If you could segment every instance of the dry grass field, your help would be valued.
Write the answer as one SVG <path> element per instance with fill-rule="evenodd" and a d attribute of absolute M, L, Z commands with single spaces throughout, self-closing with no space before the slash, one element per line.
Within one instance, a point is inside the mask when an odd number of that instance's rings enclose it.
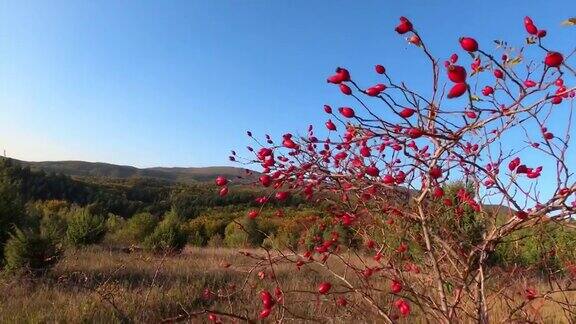
<path fill-rule="evenodd" d="M 255 271 L 250 274 L 251 280 L 240 293 L 212 302 L 203 297 L 203 291 L 207 288 L 222 296 L 230 294 L 236 288 L 242 287 L 253 262 L 235 250 L 214 248 L 188 248 L 180 255 L 167 257 L 140 252 L 128 253 L 120 251 L 110 251 L 100 247 L 94 247 L 88 249 L 69 251 L 65 257 L 49 274 L 41 278 L 16 278 L 5 274 L 0 280 L 0 323 L 78 323 L 82 322 L 113 323 L 129 322 L 146 323 L 155 323 L 172 319 L 173 321 L 208 322 L 207 314 L 193 315 L 207 309 L 231 313 L 255 320 L 262 306 L 257 293 L 262 289 L 274 290 L 274 281 L 269 279 L 259 280 Z M 376 317 L 358 300 L 349 300 L 347 307 L 336 306 L 337 294 L 319 297 L 314 291 L 318 282 L 332 279 L 317 271 L 316 266 L 309 266 L 297 271 L 293 265 L 287 264 L 275 268 L 276 276 L 284 285 L 286 304 L 288 308 L 283 311 L 277 308 L 269 318 L 270 322 L 280 318 L 287 322 L 377 322 Z M 534 316 L 534 322 L 559 323 L 564 322 L 559 309 L 536 304 L 532 307 L 541 307 L 541 316 Z M 383 305 L 390 305 L 393 297 L 386 293 L 386 283 L 374 281 L 376 285 L 382 284 L 382 295 L 376 298 Z M 419 322 L 417 309 L 409 318 L 401 321 L 408 323 Z M 498 303 L 494 303 L 493 320 L 498 318 Z M 345 288 L 336 284 L 333 288 L 334 292 L 343 292 Z M 225 318 L 223 322 L 232 322 L 232 318 Z"/>
<path fill-rule="evenodd" d="M 0 323 L 29 322 L 35 323 L 56 322 L 70 323 L 79 322 L 155 322 L 208 308 L 215 308 L 223 311 L 243 314 L 254 319 L 259 311 L 260 301 L 254 298 L 269 282 L 256 286 L 251 286 L 240 294 L 215 304 L 205 300 L 202 295 L 205 288 L 213 290 L 242 285 L 246 278 L 247 267 L 242 267 L 248 260 L 236 251 L 227 249 L 186 249 L 182 255 L 164 257 L 141 252 L 127 254 L 120 251 L 111 252 L 98 247 L 70 252 L 46 277 L 38 279 L 16 278 L 6 275 L 0 281 Z M 311 289 L 320 279 L 314 272 L 303 270 L 301 275 L 297 275 L 291 283 L 301 289 Z M 295 275 L 293 268 L 278 269 L 278 278 Z M 192 318 L 193 322 L 207 321 L 207 315 Z M 315 294 L 303 294 L 302 298 L 314 300 Z M 318 311 L 311 308 L 299 310 L 306 314 Z M 234 264 L 227 269 L 223 265 L 226 261 Z M 318 318 L 322 318 L 322 314 L 315 313 Z M 325 311 L 336 311 L 336 307 Z"/>

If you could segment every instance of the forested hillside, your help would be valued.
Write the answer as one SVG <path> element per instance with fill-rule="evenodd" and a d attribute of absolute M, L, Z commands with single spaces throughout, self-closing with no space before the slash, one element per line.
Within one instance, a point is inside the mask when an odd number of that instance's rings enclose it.
<path fill-rule="evenodd" d="M 109 241 L 119 245 L 142 244 L 152 231 L 145 231 L 137 235 L 125 233 L 129 231 L 141 231 L 141 226 L 150 225 L 152 230 L 166 221 L 170 226 L 170 230 L 176 229 L 184 238 L 185 243 L 190 236 L 198 245 L 204 245 L 215 236 L 224 239 L 226 227 L 236 219 L 243 218 L 251 208 L 258 208 L 259 204 L 255 198 L 268 195 L 271 193 L 242 183 L 235 185 L 234 193 L 224 196 L 219 196 L 217 187 L 211 183 L 187 184 L 149 178 L 131 178 L 125 179 L 102 177 L 76 177 L 40 170 L 35 170 L 16 161 L 3 158 L 0 162 L 0 225 L 3 237 L 1 243 L 5 242 L 15 229 L 25 229 L 41 233 L 56 230 L 50 227 L 58 227 L 59 240 L 70 240 L 70 225 L 76 221 L 80 222 L 79 227 L 95 227 L 102 226 L 102 231 L 108 234 Z M 292 196 L 284 201 L 275 203 L 272 208 L 293 208 L 307 203 L 297 196 Z M 260 244 L 264 237 L 260 237 L 254 244 Z M 126 227 L 119 233 L 114 233 L 121 227 Z M 92 243 L 99 243 L 104 236 Z"/>
<path fill-rule="evenodd" d="M 148 246 L 152 249 L 165 249 L 174 244 L 180 248 L 186 243 L 201 246 L 259 246 L 263 243 L 296 247 L 302 245 L 311 248 L 337 231 L 341 240 L 349 240 L 356 247 L 362 246 L 362 238 L 354 235 L 346 225 L 326 216 L 326 207 L 306 200 L 297 194 L 290 195 L 288 199 L 281 202 L 271 199 L 266 208 L 261 208 L 262 199 L 270 196 L 272 192 L 245 184 L 236 184 L 228 195 L 219 196 L 217 186 L 211 183 L 186 184 L 149 178 L 70 177 L 66 175 L 38 170 L 9 159 L 1 159 L 0 164 L 0 240 L 6 242 L 16 229 L 41 233 L 55 233 L 57 241 L 65 245 L 74 245 L 79 234 L 81 244 L 105 243 L 117 246 Z M 576 238 L 574 231 L 558 229 L 551 223 L 549 230 L 539 237 L 530 237 L 529 233 L 520 233 L 519 240 L 504 244 L 492 257 L 495 263 L 502 265 L 516 265 L 521 264 L 538 267 L 543 260 L 550 266 L 550 260 L 541 258 L 544 254 L 549 258 L 551 250 L 564 251 L 554 256 L 556 264 L 571 257 Z M 463 251 L 473 246 L 484 222 L 472 209 L 465 209 L 463 214 L 455 214 L 447 209 L 444 219 L 436 225 L 450 230 L 446 234 L 461 239 Z M 394 213 L 383 212 L 382 219 L 391 228 L 402 225 L 406 234 L 419 231 L 417 227 L 394 219 Z M 392 245 L 402 243 L 405 238 L 388 234 L 385 239 Z M 454 184 L 445 188 L 446 193 L 455 197 L 460 184 Z M 89 239 L 91 228 L 101 228 L 101 236 Z M 410 253 L 417 255 L 423 252 L 413 246 Z M 76 226 L 87 233 L 74 233 L 72 226 Z M 485 206 L 486 210 L 499 211 L 498 206 Z M 256 218 L 245 216 L 256 211 L 261 215 Z M 323 219 L 322 225 L 311 225 L 319 219 Z M 182 242 L 169 241 L 180 235 Z"/>
<path fill-rule="evenodd" d="M 238 183 L 246 183 L 255 178 L 254 172 L 234 167 L 200 167 L 196 168 L 168 167 L 138 168 L 130 166 L 124 166 L 105 163 L 78 161 L 65 161 L 31 162 L 13 160 L 21 165 L 30 167 L 31 170 L 40 170 L 50 173 L 52 172 L 77 177 L 85 177 L 125 179 L 143 178 L 161 180 L 173 183 L 184 183 L 189 184 L 211 182 L 217 176 L 221 175 L 234 180 Z"/>
<path fill-rule="evenodd" d="M 61 165 L 57 162 L 46 164 L 31 164 L 9 159 L 1 159 L 0 164 L 1 178 L 16 191 L 24 202 L 30 201 L 61 200 L 82 206 L 91 205 L 96 205 L 105 212 L 114 214 L 127 218 L 139 212 L 149 212 L 156 215 L 161 215 L 170 209 L 183 210 L 190 214 L 181 216 L 188 218 L 195 217 L 202 208 L 219 207 L 232 205 L 240 208 L 256 204 L 252 201 L 258 192 L 238 180 L 240 189 L 233 194 L 222 197 L 217 195 L 213 184 L 206 181 L 189 184 L 173 181 L 163 180 L 159 177 L 130 175 L 126 173 L 116 173 L 112 170 L 132 169 L 139 170 L 131 167 L 122 167 L 105 164 L 107 171 L 97 172 L 92 171 L 99 169 L 98 164 L 81 162 L 68 164 L 64 161 Z M 211 170 L 199 173 L 204 177 L 211 176 L 210 181 L 215 178 L 218 171 L 231 172 L 239 175 L 243 170 L 235 168 L 217 168 L 200 168 L 196 170 Z M 55 171 L 47 172 L 44 168 L 56 170 L 67 170 L 63 173 Z M 83 165 L 87 168 L 77 168 L 72 165 Z M 72 177 L 66 173 L 73 173 L 77 175 Z M 161 170 L 170 170 L 167 168 L 157 168 Z M 290 200 L 288 204 L 294 203 Z M 42 169 L 37 168 L 42 165 Z"/>

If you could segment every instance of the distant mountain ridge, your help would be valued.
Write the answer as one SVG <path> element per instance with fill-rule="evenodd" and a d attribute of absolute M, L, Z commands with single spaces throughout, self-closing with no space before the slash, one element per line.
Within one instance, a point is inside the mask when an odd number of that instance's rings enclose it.
<path fill-rule="evenodd" d="M 32 162 L 13 160 L 24 166 L 28 166 L 34 170 L 41 170 L 48 172 L 60 173 L 74 177 L 100 177 L 121 179 L 140 178 L 151 178 L 176 183 L 184 183 L 188 184 L 197 183 L 204 183 L 213 181 L 216 177 L 221 175 L 237 182 L 245 183 L 255 179 L 257 173 L 250 175 L 246 173 L 245 169 L 233 167 L 220 166 L 208 167 L 165 167 L 137 168 L 132 166 L 128 166 L 97 162 L 75 161 L 54 161 Z"/>

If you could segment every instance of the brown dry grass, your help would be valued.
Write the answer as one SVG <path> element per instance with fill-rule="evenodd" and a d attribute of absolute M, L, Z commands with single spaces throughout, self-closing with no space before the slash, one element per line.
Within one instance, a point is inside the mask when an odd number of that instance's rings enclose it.
<path fill-rule="evenodd" d="M 249 261 L 235 250 L 211 248 L 199 249 L 189 248 L 181 255 L 164 257 L 141 252 L 128 254 L 118 251 L 107 251 L 101 248 L 94 248 L 70 252 L 46 277 L 38 279 L 16 278 L 6 275 L 0 280 L 0 323 L 43 322 L 120 322 L 124 319 L 136 322 L 157 322 L 163 319 L 191 312 L 213 307 L 226 311 L 232 311 L 254 318 L 259 310 L 260 301 L 254 298 L 262 288 L 271 289 L 268 282 L 251 286 L 234 297 L 213 305 L 202 298 L 203 289 L 209 288 L 215 291 L 234 285 L 241 286 L 245 279 L 248 268 L 244 266 Z M 304 276 L 299 276 L 286 287 L 298 288 L 314 286 L 319 280 L 313 272 L 303 271 Z M 278 269 L 278 277 L 282 279 L 293 274 L 295 269 Z M 228 269 L 222 266 L 223 261 L 234 265 Z M 202 316 L 194 321 L 205 320 L 206 316 Z"/>
<path fill-rule="evenodd" d="M 67 323 L 90 322 L 106 323 L 123 322 L 138 322 L 155 323 L 164 319 L 209 309 L 216 309 L 241 315 L 252 319 L 256 318 L 261 307 L 258 292 L 262 289 L 274 290 L 274 281 L 256 279 L 256 273 L 251 274 L 252 279 L 246 288 L 232 297 L 209 302 L 202 298 L 203 289 L 209 288 L 223 295 L 229 293 L 231 286 L 241 287 L 252 262 L 234 250 L 214 248 L 188 248 L 182 255 L 166 257 L 139 252 L 129 254 L 118 251 L 109 251 L 95 246 L 89 249 L 68 252 L 65 258 L 45 277 L 38 279 L 27 279 L 4 275 L 0 280 L 0 323 L 49 323 L 54 322 Z M 285 264 L 275 268 L 276 274 L 286 292 L 286 303 L 294 313 L 284 312 L 284 320 L 291 322 L 304 322 L 304 317 L 324 322 L 377 322 L 375 315 L 357 300 L 350 300 L 348 307 L 336 307 L 335 295 L 320 297 L 312 292 L 319 281 L 331 279 L 327 274 L 323 275 L 313 265 L 297 271 L 293 265 Z M 535 317 L 536 321 L 559 323 L 563 320 L 558 308 L 544 305 L 541 310 L 542 317 Z M 384 292 L 377 298 L 382 306 L 390 305 L 393 297 Z M 207 322 L 206 315 L 191 318 L 193 322 Z M 418 319 L 417 309 L 406 322 L 414 323 Z M 343 291 L 343 287 L 335 284 L 333 291 Z M 388 282 L 378 283 L 385 292 Z M 233 265 L 227 269 L 221 265 L 228 261 Z M 498 318 L 497 306 L 493 313 L 493 320 Z M 277 308 L 270 319 L 281 313 Z"/>

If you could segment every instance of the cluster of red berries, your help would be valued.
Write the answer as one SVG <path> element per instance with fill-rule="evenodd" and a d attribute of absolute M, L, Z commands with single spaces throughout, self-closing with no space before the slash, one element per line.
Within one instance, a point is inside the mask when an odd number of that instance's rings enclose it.
<path fill-rule="evenodd" d="M 539 38 L 542 38 L 546 36 L 546 30 L 539 30 L 536 26 L 533 21 L 530 17 L 526 16 L 524 19 L 524 25 L 527 32 L 531 35 L 533 35 Z"/>
<path fill-rule="evenodd" d="M 557 88 L 554 95 L 551 99 L 550 102 L 555 105 L 562 103 L 563 99 L 570 98 L 574 98 L 576 95 L 576 91 L 574 90 L 568 91 L 567 87 L 564 84 L 563 78 L 559 78 L 555 81 L 555 85 Z"/>
<path fill-rule="evenodd" d="M 323 124 L 329 132 L 335 132 L 340 128 L 342 133 L 338 143 L 329 137 L 323 141 L 314 136 L 312 125 L 308 129 L 308 136 L 298 140 L 290 133 L 284 134 L 280 145 L 275 145 L 270 136 L 266 135 L 267 146 L 255 151 L 250 146 L 248 150 L 256 156 L 253 161 L 262 165 L 263 171 L 258 180 L 263 187 L 276 189 L 273 195 L 256 198 L 256 204 L 263 205 L 274 199 L 280 202 L 287 200 L 295 190 L 300 190 L 307 199 L 311 199 L 313 194 L 331 186 L 325 181 L 328 176 L 313 172 L 324 162 L 327 168 L 342 168 L 338 175 L 350 172 L 351 178 L 365 181 L 371 185 L 361 191 L 358 197 L 364 201 L 370 201 L 386 186 L 402 185 L 407 179 L 415 179 L 417 171 L 427 181 L 424 190 L 429 190 L 432 198 L 443 202 L 445 206 L 453 206 L 457 215 L 462 215 L 465 207 L 480 212 L 481 204 L 465 189 L 458 190 L 455 197 L 447 198 L 442 187 L 442 181 L 448 178 L 448 172 L 452 173 L 450 165 L 442 162 L 424 163 L 410 170 L 400 170 L 401 153 L 408 153 L 417 160 L 429 161 L 428 146 L 418 147 L 422 137 L 440 137 L 436 129 L 425 126 L 426 116 L 419 116 L 422 108 L 412 101 L 407 107 L 395 104 L 392 110 L 403 122 L 386 124 L 387 133 L 383 135 L 372 129 L 355 125 L 345 119 L 355 119 L 363 126 L 368 119 L 362 119 L 353 108 L 344 106 L 334 110 L 328 105 L 324 105 L 324 111 L 332 116 Z M 446 97 L 450 99 L 461 97 L 472 90 L 468 84 L 470 77 L 489 69 L 494 84 L 481 87 L 482 99 L 470 94 L 472 100 L 485 100 L 496 101 L 499 93 L 506 91 L 506 83 L 518 77 L 507 68 L 508 54 L 503 54 L 501 65 L 480 49 L 477 41 L 471 37 L 460 37 L 459 42 L 462 49 L 473 57 L 469 71 L 455 53 L 444 63 L 450 87 Z M 360 88 L 352 81 L 350 71 L 339 66 L 335 72 L 327 78 L 327 82 L 338 86 L 341 93 L 350 97 L 356 91 L 371 97 L 386 99 L 389 92 L 394 90 L 394 85 L 376 84 L 366 88 Z M 313 247 L 303 255 L 304 259 L 295 261 L 298 270 L 306 263 L 305 259 L 312 260 L 316 253 L 322 255 L 322 262 L 339 249 L 339 234 L 333 231 L 329 238 L 324 231 L 322 235 L 312 234 Z M 361 223 L 362 212 L 349 212 L 339 209 L 332 212 L 332 225 L 352 226 Z M 508 165 L 513 177 L 524 173 L 529 180 L 541 176 L 542 167 L 528 168 L 517 156 Z M 411 22 L 402 16 L 394 31 L 402 35 L 407 34 L 409 43 L 425 48 Z M 564 99 L 576 96 L 575 92 L 568 90 L 561 77 L 554 82 L 557 90 L 547 98 L 553 104 L 559 104 Z M 561 53 L 548 51 L 543 60 L 545 71 L 561 70 L 565 60 Z M 264 290 L 260 295 L 263 307 L 259 317 L 267 318 L 280 298 Z M 498 163 L 488 163 L 483 184 L 488 188 L 494 188 L 497 183 Z M 524 26 L 533 41 L 546 36 L 546 31 L 538 29 L 532 19 L 525 17 Z M 343 203 L 349 200 L 347 192 L 358 189 L 354 181 L 341 181 L 339 189 L 329 189 L 341 195 Z M 478 155 L 484 147 L 463 140 L 457 144 L 465 153 L 465 157 Z M 463 117 L 466 123 L 477 122 L 480 117 L 486 115 L 486 110 L 473 108 L 465 108 Z M 526 92 L 544 89 L 548 84 L 542 77 L 541 84 L 528 78 L 519 84 Z M 393 305 L 403 317 L 411 313 L 410 305 L 405 299 L 397 299 Z M 216 181 L 222 196 L 227 195 L 229 182 L 225 177 L 218 177 Z M 317 288 L 317 293 L 323 295 L 329 294 L 332 288 L 331 282 L 321 282 Z M 402 292 L 404 288 L 399 280 L 393 279 L 389 289 L 394 295 Z M 366 279 L 381 269 L 377 267 L 366 267 L 358 271 Z M 386 164 L 379 162 L 386 148 L 392 149 L 393 158 Z M 545 142 L 554 141 L 554 134 L 543 127 L 540 131 Z M 513 212 L 515 217 L 521 220 L 528 219 L 531 210 Z M 514 109 L 498 103 L 496 111 L 508 115 Z M 403 241 L 394 251 L 399 254 L 407 253 L 409 246 Z M 291 157 L 303 156 L 303 152 L 313 157 L 309 161 L 300 163 Z M 386 74 L 386 68 L 379 64 L 374 66 L 375 73 Z M 249 219 L 259 217 L 260 210 L 253 209 L 248 212 Z M 419 272 L 419 268 L 413 264 L 405 266 L 406 271 Z M 495 65 L 488 64 L 483 66 L 481 57 L 488 57 Z M 343 307 L 348 301 L 340 296 L 335 302 Z M 380 261 L 383 252 L 377 249 L 373 260 Z M 557 194 L 566 195 L 571 194 L 571 188 L 564 188 Z M 370 239 L 365 245 L 370 249 L 375 249 L 376 243 Z M 526 293 L 528 299 L 535 298 L 537 293 Z M 343 121 L 344 126 L 337 126 L 334 121 Z M 283 148 L 287 153 L 281 155 L 277 152 Z M 328 222 L 319 226 L 323 232 Z M 235 161 L 236 155 L 234 151 L 230 159 Z M 389 217 L 388 223 L 393 225 L 393 217 Z M 396 216 L 401 216 L 404 212 L 398 211 Z M 536 149 L 540 143 L 532 143 Z M 464 173 L 472 172 L 464 167 Z"/>
<path fill-rule="evenodd" d="M 544 60 L 544 62 L 548 67 L 557 68 L 563 63 L 564 59 L 561 53 L 550 51 L 552 52 L 548 52 Z M 524 19 L 524 25 L 526 30 L 529 34 L 537 37 L 538 38 L 543 38 L 547 34 L 545 30 L 539 30 L 536 26 L 533 21 L 530 17 L 526 16 Z"/>
<path fill-rule="evenodd" d="M 515 171 L 517 175 L 518 174 L 526 174 L 526 176 L 530 179 L 534 179 L 539 177 L 543 168 L 544 167 L 540 166 L 536 168 L 530 168 L 523 164 L 521 164 L 521 161 L 519 157 L 517 157 L 513 159 L 513 160 L 509 162 L 508 167 L 510 171 Z"/>
<path fill-rule="evenodd" d="M 227 195 L 229 190 L 227 184 L 228 184 L 228 180 L 224 177 L 222 176 L 218 176 L 215 181 L 217 186 L 221 187 L 219 194 L 221 196 L 225 196 Z"/>
<path fill-rule="evenodd" d="M 468 87 L 466 83 L 467 72 L 466 72 L 465 68 L 459 65 L 456 65 L 458 58 L 457 54 L 453 54 L 448 61 L 444 62 L 447 69 L 448 78 L 451 82 L 455 83 L 450 90 L 447 96 L 449 98 L 454 98 L 459 97 L 467 91 Z M 464 41 L 466 45 L 468 41 Z M 471 40 L 471 38 L 465 38 Z"/>
<path fill-rule="evenodd" d="M 260 292 L 260 297 L 263 307 L 259 315 L 259 318 L 262 319 L 267 318 L 270 314 L 274 306 L 276 305 L 277 301 L 272 295 L 269 291 L 264 290 Z M 282 296 L 282 291 L 277 287 L 275 291 L 276 297 L 280 299 Z"/>

